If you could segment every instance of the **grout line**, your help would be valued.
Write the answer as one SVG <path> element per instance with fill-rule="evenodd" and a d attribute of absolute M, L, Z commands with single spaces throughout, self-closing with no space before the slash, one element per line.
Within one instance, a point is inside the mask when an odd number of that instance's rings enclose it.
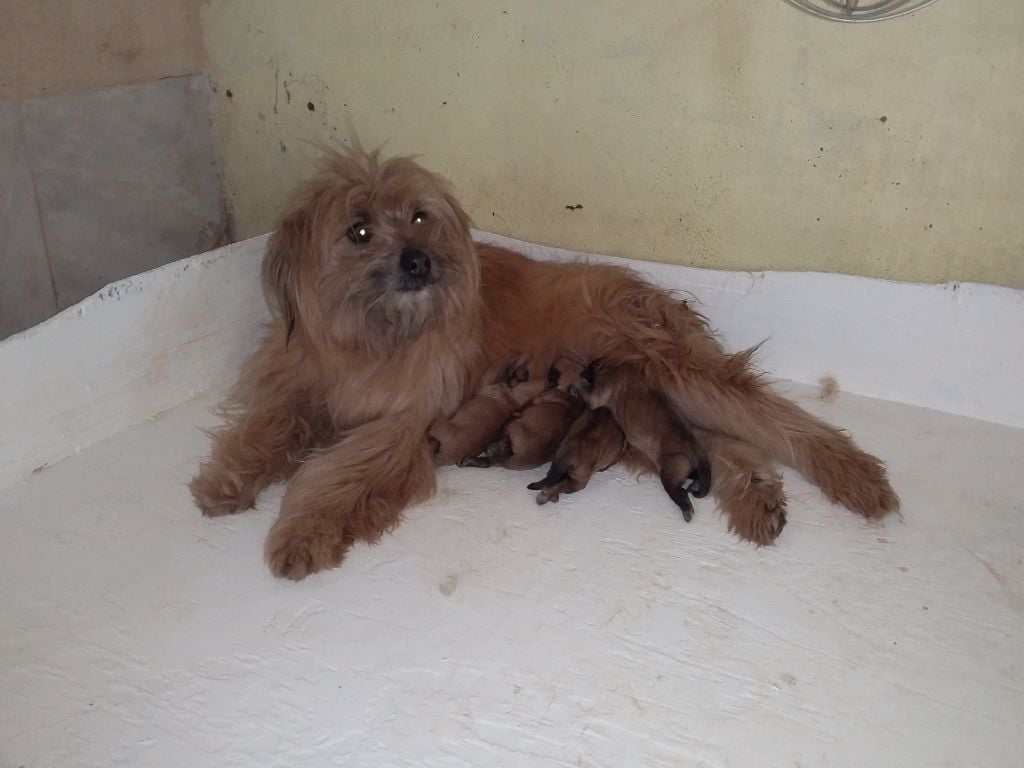
<path fill-rule="evenodd" d="M 24 100 L 18 102 L 19 128 L 21 132 L 21 140 L 26 152 L 26 165 L 32 190 L 32 194 L 36 210 L 36 216 L 44 248 L 44 257 L 46 261 L 53 300 L 53 311 L 51 315 L 59 313 L 63 309 L 60 305 L 51 256 L 51 251 L 36 182 L 36 170 L 34 166 L 34 154 L 28 140 L 23 107 Z"/>

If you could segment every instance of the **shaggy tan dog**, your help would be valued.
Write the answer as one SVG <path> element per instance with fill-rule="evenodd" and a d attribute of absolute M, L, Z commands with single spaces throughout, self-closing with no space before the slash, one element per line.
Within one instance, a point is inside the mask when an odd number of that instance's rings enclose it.
<path fill-rule="evenodd" d="M 688 305 L 617 266 L 538 262 L 501 248 L 473 244 L 468 219 L 442 179 L 406 158 L 382 159 L 375 152 L 328 155 L 319 174 L 303 186 L 270 243 L 263 267 L 265 289 L 278 314 L 270 334 L 247 364 L 224 410 L 225 425 L 213 435 L 212 453 L 190 486 L 197 504 L 209 516 L 252 508 L 259 492 L 274 481 L 289 480 L 279 517 L 269 533 L 264 554 L 273 574 L 294 579 L 339 564 L 353 541 L 374 541 L 399 522 L 404 507 L 428 498 L 435 489 L 435 470 L 425 430 L 439 415 L 451 416 L 490 367 L 523 353 L 545 369 L 561 353 L 583 361 L 599 359 L 630 367 L 698 429 L 707 430 L 715 493 L 734 531 L 760 544 L 769 543 L 779 531 L 784 507 L 781 484 L 760 482 L 778 461 L 797 469 L 831 499 L 866 517 L 881 516 L 899 506 L 881 461 L 859 450 L 848 437 L 772 391 L 749 366 L 749 354 L 728 355 Z M 727 482 L 717 480 L 716 467 L 731 467 Z"/>

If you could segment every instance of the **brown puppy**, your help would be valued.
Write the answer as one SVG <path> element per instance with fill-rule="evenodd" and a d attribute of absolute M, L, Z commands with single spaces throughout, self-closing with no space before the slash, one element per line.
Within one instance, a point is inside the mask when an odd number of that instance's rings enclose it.
<path fill-rule="evenodd" d="M 568 391 L 583 368 L 564 358 L 557 361 L 549 370 L 548 379 L 550 386 L 532 400 L 506 424 L 499 439 L 484 449 L 479 455 L 466 458 L 459 464 L 464 467 L 484 467 L 497 466 L 518 470 L 531 469 L 551 461 L 557 448 L 582 408 L 582 402 Z"/>
<path fill-rule="evenodd" d="M 435 489 L 435 471 L 426 429 L 437 417 L 453 415 L 489 367 L 520 352 L 544 362 L 558 350 L 582 360 L 602 359 L 634 367 L 643 380 L 695 424 L 752 447 L 767 459 L 792 466 L 821 488 L 826 497 L 868 517 L 879 517 L 899 507 L 881 460 L 863 452 L 845 435 L 774 392 L 751 366 L 749 353 L 728 354 L 689 305 L 619 266 L 535 261 L 506 249 L 473 243 L 469 220 L 442 179 L 406 158 L 382 159 L 377 153 L 352 152 L 327 155 L 319 173 L 300 188 L 271 240 L 263 264 L 264 286 L 277 315 L 269 335 L 247 364 L 223 409 L 225 425 L 213 435 L 212 451 L 189 486 L 198 506 L 209 516 L 251 509 L 260 491 L 273 482 L 288 480 L 280 516 L 269 533 L 264 556 L 274 574 L 295 579 L 339 564 L 354 540 L 374 541 L 399 522 L 405 506 L 428 498 Z"/>
<path fill-rule="evenodd" d="M 531 377 L 527 365 L 517 362 L 494 367 L 484 376 L 483 383 L 475 395 L 465 402 L 451 418 L 440 417 L 433 422 L 427 432 L 434 454 L 434 465 L 441 466 L 453 464 L 469 456 L 475 456 L 485 449 L 501 432 L 502 428 L 515 412 L 543 391 L 546 381 L 540 376 Z"/>
<path fill-rule="evenodd" d="M 608 407 L 602 407 L 592 410 L 586 409 L 576 418 L 563 441 L 559 444 L 546 477 L 527 486 L 531 490 L 538 490 L 537 503 L 558 502 L 561 493 L 575 493 L 585 488 L 593 474 L 608 469 L 622 458 L 628 446 L 624 433 Z"/>
<path fill-rule="evenodd" d="M 690 428 L 657 391 L 652 390 L 630 366 L 599 363 L 588 366 L 580 375 L 575 386 L 581 397 L 591 408 L 607 407 L 624 433 L 629 445 L 656 467 L 665 491 L 680 509 L 686 522 L 692 521 L 693 509 L 689 494 L 701 499 L 711 489 L 711 468 L 705 450 L 699 445 Z"/>

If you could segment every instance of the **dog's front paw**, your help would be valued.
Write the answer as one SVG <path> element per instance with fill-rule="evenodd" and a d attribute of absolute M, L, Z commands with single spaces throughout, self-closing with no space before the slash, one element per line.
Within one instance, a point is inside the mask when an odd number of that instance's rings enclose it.
<path fill-rule="evenodd" d="M 255 507 L 256 494 L 249 484 L 245 483 L 237 474 L 221 470 L 210 463 L 205 463 L 189 484 L 189 488 L 196 504 L 205 516 L 214 517 L 233 514 Z"/>
<path fill-rule="evenodd" d="M 312 573 L 338 566 L 352 543 L 352 538 L 346 535 L 342 524 L 338 520 L 316 515 L 297 514 L 279 519 L 270 530 L 265 547 L 265 559 L 271 571 L 276 576 L 299 581 Z"/>
<path fill-rule="evenodd" d="M 742 538 L 761 546 L 773 543 L 786 525 L 786 502 L 784 489 L 780 477 L 753 473 L 745 488 L 740 493 L 722 502 L 728 515 L 729 529 Z"/>

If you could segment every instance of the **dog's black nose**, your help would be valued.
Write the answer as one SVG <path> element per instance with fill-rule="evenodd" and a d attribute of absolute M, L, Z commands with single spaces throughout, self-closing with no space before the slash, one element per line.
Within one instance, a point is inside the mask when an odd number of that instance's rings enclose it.
<path fill-rule="evenodd" d="M 404 248 L 400 257 L 401 270 L 414 277 L 423 278 L 430 274 L 431 266 L 430 256 L 418 249 L 412 248 Z"/>

